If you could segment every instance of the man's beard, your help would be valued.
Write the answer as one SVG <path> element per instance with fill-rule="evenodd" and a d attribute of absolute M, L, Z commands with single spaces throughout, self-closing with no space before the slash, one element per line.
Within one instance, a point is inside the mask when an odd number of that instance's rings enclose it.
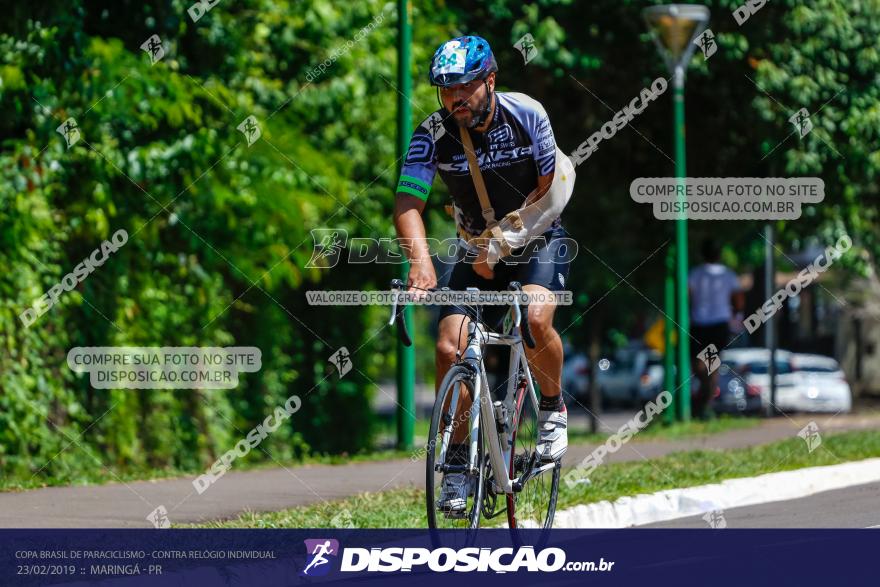
<path fill-rule="evenodd" d="M 489 98 L 488 95 L 477 108 L 470 107 L 466 102 L 458 103 L 453 105 L 453 118 L 458 126 L 466 128 L 473 128 L 477 126 L 479 117 L 487 107 Z M 457 107 L 464 107 L 471 115 L 469 119 L 463 120 L 454 115 Z"/>

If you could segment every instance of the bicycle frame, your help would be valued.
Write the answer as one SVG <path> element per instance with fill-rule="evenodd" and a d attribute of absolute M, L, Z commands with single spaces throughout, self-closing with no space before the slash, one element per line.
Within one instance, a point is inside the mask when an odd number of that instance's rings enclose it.
<path fill-rule="evenodd" d="M 525 343 L 535 346 L 528 328 L 528 319 L 523 323 L 523 314 L 519 304 L 515 300 L 510 306 L 514 318 L 512 326 L 502 334 L 487 331 L 478 319 L 469 321 L 467 346 L 458 364 L 467 365 L 473 374 L 474 395 L 469 413 L 470 437 L 468 464 L 462 466 L 445 464 L 453 429 L 452 422 L 445 422 L 441 435 L 439 454 L 434 469 L 445 473 L 466 470 L 471 474 L 480 474 L 477 464 L 480 438 L 479 429 L 481 424 L 487 439 L 489 463 L 494 475 L 495 493 L 509 495 L 521 490 L 525 482 L 532 477 L 555 466 L 554 462 L 537 465 L 532 461 L 533 468 L 514 478 L 510 476 L 511 464 L 516 447 L 512 444 L 514 427 L 518 425 L 515 402 L 519 368 L 524 375 L 532 409 L 537 420 L 539 405 L 525 351 Z M 507 432 L 499 434 L 483 358 L 483 345 L 502 345 L 510 347 L 510 356 L 506 396 L 502 405 L 507 409 Z M 412 344 L 402 316 L 402 306 L 394 298 L 389 325 L 398 323 L 398 335 L 405 346 Z M 449 406 L 451 414 L 456 415 L 462 387 L 458 385 L 452 392 Z M 392 281 L 392 290 L 398 292 L 406 287 L 401 280 L 396 279 Z M 517 282 L 510 282 L 518 291 L 522 291 Z M 466 288 L 470 292 L 479 293 L 478 288 Z"/>
<path fill-rule="evenodd" d="M 489 462 L 493 472 L 496 492 L 509 494 L 518 491 L 525 479 L 553 466 L 554 462 L 543 465 L 535 471 L 527 471 L 517 478 L 510 478 L 510 462 L 516 449 L 510 441 L 516 415 L 515 397 L 518 369 L 522 368 L 531 402 L 531 407 L 537 417 L 538 401 L 524 349 L 522 336 L 518 334 L 499 334 L 485 330 L 478 320 L 470 320 L 468 327 L 468 343 L 460 362 L 469 365 L 474 373 L 474 389 L 476 396 L 472 400 L 470 419 L 471 429 L 468 468 L 476 473 L 479 435 L 476 427 L 481 423 L 487 439 Z M 502 439 L 497 430 L 495 414 L 483 358 L 483 345 L 500 345 L 510 347 L 510 356 L 506 396 L 504 402 L 509 416 L 507 438 Z M 451 425 L 444 429 L 439 461 L 445 463 L 446 452 L 451 434 Z M 454 390 L 450 404 L 450 412 L 455 415 L 461 388 Z M 519 327 L 522 316 L 518 305 L 513 304 L 515 329 Z"/>

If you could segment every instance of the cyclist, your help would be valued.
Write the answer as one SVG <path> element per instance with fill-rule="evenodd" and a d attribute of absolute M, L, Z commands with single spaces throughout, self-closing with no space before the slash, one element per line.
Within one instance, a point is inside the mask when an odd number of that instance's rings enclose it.
<path fill-rule="evenodd" d="M 481 290 L 504 291 L 512 280 L 522 283 L 524 292 L 562 291 L 569 269 L 569 247 L 560 246 L 560 239 L 567 237 L 558 216 L 546 231 L 528 243 L 528 254 L 524 256 L 522 247 L 511 251 L 499 262 L 490 247 L 467 242 L 485 232 L 488 222 L 462 140 L 469 136 L 491 206 L 497 219 L 533 203 L 548 194 L 556 171 L 556 145 L 549 119 L 541 104 L 524 94 L 495 92 L 497 64 L 487 40 L 477 36 L 463 36 L 442 43 L 431 60 L 429 80 L 437 88 L 441 108 L 426 118 L 414 131 L 398 185 L 394 217 L 398 237 L 403 241 L 411 264 L 408 281 L 412 293 L 438 285 L 425 237 L 422 215 L 437 171 L 452 195 L 454 213 L 461 245 L 448 285 L 453 291 L 475 286 Z M 567 449 L 567 415 L 560 384 L 563 351 L 560 337 L 553 326 L 554 304 L 530 304 L 528 320 L 537 346 L 527 350 L 527 358 L 540 388 L 538 453 L 545 462 L 561 458 Z M 448 305 L 441 310 L 435 360 L 437 386 L 466 344 L 467 321 L 472 318 L 471 308 Z M 451 515 L 465 510 L 469 488 L 463 473 L 450 473 L 444 476 L 438 507 Z M 456 426 L 446 460 L 452 464 L 466 464 L 468 426 Z M 504 306 L 485 306 L 482 320 L 493 329 L 509 309 Z M 469 409 L 471 398 L 466 396 L 458 405 L 460 415 Z"/>

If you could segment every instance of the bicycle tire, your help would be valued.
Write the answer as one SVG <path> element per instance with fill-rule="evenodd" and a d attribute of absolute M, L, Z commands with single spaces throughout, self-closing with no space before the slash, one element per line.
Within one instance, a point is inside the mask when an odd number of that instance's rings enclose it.
<path fill-rule="evenodd" d="M 473 387 L 472 372 L 469 368 L 459 364 L 451 367 L 442 381 L 437 394 L 432 414 L 428 441 L 426 445 L 426 503 L 428 526 L 430 530 L 441 530 L 452 525 L 442 523 L 441 519 L 446 520 L 444 514 L 436 507 L 435 489 L 438 485 L 440 472 L 435 470 L 436 459 L 439 455 L 441 420 L 444 414 L 445 397 L 451 393 L 454 385 L 464 385 L 470 390 L 472 399 L 476 397 Z M 481 427 L 478 423 L 478 444 L 476 485 L 473 497 L 469 497 L 469 505 L 467 517 L 467 527 L 462 529 L 474 530 L 479 527 L 483 494 L 485 487 L 485 477 L 483 465 L 485 455 Z"/>

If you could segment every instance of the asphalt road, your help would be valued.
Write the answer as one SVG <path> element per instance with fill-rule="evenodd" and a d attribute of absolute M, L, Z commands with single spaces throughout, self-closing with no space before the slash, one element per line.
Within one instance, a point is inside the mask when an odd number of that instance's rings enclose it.
<path fill-rule="evenodd" d="M 880 527 L 880 483 L 871 483 L 816 494 L 803 498 L 724 510 L 720 514 L 726 524 L 726 528 L 857 528 Z M 709 522 L 701 516 L 695 516 L 641 526 L 638 528 L 709 528 Z"/>

